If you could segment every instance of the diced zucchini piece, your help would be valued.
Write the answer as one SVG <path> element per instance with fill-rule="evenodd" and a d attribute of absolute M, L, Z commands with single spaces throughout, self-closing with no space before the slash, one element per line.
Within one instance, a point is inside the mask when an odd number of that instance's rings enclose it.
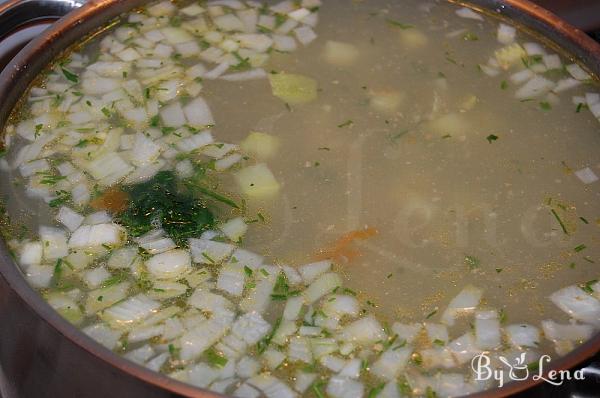
<path fill-rule="evenodd" d="M 279 98 L 290 105 L 304 104 L 312 101 L 317 98 L 317 81 L 311 78 L 298 74 L 278 73 L 276 74 L 270 74 L 269 79 L 271 86 L 273 95 Z"/>

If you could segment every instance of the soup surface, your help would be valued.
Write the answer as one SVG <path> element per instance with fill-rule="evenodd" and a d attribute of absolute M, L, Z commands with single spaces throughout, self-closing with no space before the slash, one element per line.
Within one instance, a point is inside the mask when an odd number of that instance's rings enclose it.
<path fill-rule="evenodd" d="M 0 164 L 6 214 L 4 234 L 25 277 L 57 311 L 103 345 L 137 363 L 192 385 L 240 397 L 346 397 L 457 396 L 489 388 L 508 381 L 509 364 L 522 379 L 539 366 L 542 355 L 562 356 L 593 335 L 600 325 L 600 291 L 596 261 L 600 261 L 600 204 L 598 194 L 600 96 L 596 81 L 575 61 L 508 24 L 447 2 L 316 0 L 262 4 L 250 1 L 225 0 L 204 2 L 159 2 L 131 13 L 58 59 L 35 83 L 5 129 L 5 149 Z M 491 368 L 504 369 L 503 381 L 486 378 L 471 366 L 485 358 Z"/>

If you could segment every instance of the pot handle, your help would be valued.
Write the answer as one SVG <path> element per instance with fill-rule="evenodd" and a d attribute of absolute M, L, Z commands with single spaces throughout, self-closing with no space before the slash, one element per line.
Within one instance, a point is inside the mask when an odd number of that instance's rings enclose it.
<path fill-rule="evenodd" d="M 0 71 L 4 68 L 22 47 L 38 35 L 56 20 L 83 4 L 83 0 L 9 0 L 5 2 L 0 2 Z"/>

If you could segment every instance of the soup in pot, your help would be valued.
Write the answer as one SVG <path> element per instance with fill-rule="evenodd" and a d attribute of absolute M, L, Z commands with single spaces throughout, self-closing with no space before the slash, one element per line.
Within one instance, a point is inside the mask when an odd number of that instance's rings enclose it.
<path fill-rule="evenodd" d="M 25 278 L 63 316 L 101 344 L 136 363 L 189 384 L 238 397 L 349 397 L 458 396 L 494 387 L 509 380 L 509 369 L 524 378 L 540 366 L 546 355 L 557 359 L 594 335 L 600 325 L 600 289 L 596 262 L 600 260 L 599 146 L 600 95 L 596 79 L 567 54 L 527 32 L 479 12 L 442 1 L 316 0 L 270 2 L 220 0 L 204 2 L 156 2 L 130 13 L 64 54 L 35 81 L 7 125 L 0 167 L 5 205 L 4 235 Z M 503 379 L 484 378 L 473 366 L 484 359 Z"/>

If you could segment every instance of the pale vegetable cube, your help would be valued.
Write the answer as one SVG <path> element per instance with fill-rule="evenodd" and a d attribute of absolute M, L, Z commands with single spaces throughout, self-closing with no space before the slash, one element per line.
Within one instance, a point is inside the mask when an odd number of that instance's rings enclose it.
<path fill-rule="evenodd" d="M 355 63 L 359 56 L 359 50 L 353 44 L 329 40 L 325 44 L 324 51 L 323 55 L 325 59 L 329 64 L 342 67 L 351 65 Z"/>
<path fill-rule="evenodd" d="M 269 79 L 273 95 L 279 98 L 290 105 L 304 104 L 312 101 L 317 98 L 317 82 L 313 79 L 302 75 L 283 73 L 278 73 L 276 74 L 269 74 Z"/>
<path fill-rule="evenodd" d="M 176 102 L 161 108 L 160 113 L 161 118 L 163 123 L 165 127 L 178 127 L 182 126 L 187 123 L 186 117 L 180 103 Z"/>
<path fill-rule="evenodd" d="M 23 244 L 20 250 L 19 260 L 19 264 L 24 267 L 32 265 L 37 265 L 41 264 L 43 255 L 43 248 L 41 242 L 35 241 L 37 242 L 27 242 Z"/>
<path fill-rule="evenodd" d="M 210 109 L 204 98 L 198 97 L 188 103 L 184 106 L 183 111 L 187 120 L 189 125 L 196 127 L 211 125 L 215 125 L 215 122 Z"/>
<path fill-rule="evenodd" d="M 304 281 L 304 283 L 309 284 L 313 282 L 317 277 L 331 269 L 332 264 L 330 260 L 325 260 L 317 262 L 303 265 L 298 268 L 298 270 Z"/>
<path fill-rule="evenodd" d="M 475 316 L 475 337 L 477 346 L 483 349 L 493 349 L 499 346 L 501 342 L 500 324 L 497 312 L 493 310 L 489 311 L 478 311 Z"/>
<path fill-rule="evenodd" d="M 541 341 L 540 336 L 540 332 L 538 328 L 534 326 L 526 324 L 516 324 L 512 325 L 509 325 L 504 328 L 504 330 L 510 343 L 517 348 L 522 347 L 537 347 Z"/>
<path fill-rule="evenodd" d="M 43 249 L 43 255 L 46 260 L 55 260 L 67 256 L 68 254 L 67 237 L 65 231 L 55 228 L 44 226 L 39 227 L 39 233 Z"/>
<path fill-rule="evenodd" d="M 277 152 L 280 146 L 280 138 L 265 133 L 257 132 L 251 132 L 241 144 L 242 150 L 250 155 L 254 156 L 260 160 L 266 160 L 274 156 Z"/>
<path fill-rule="evenodd" d="M 242 217 L 238 217 L 229 220 L 220 226 L 219 228 L 223 233 L 226 236 L 233 242 L 238 242 L 245 234 L 247 232 L 248 226 L 244 221 Z"/>
<path fill-rule="evenodd" d="M 221 242 L 204 239 L 197 239 L 191 238 L 188 240 L 193 262 L 204 264 L 220 263 L 230 256 L 235 247 L 233 245 Z"/>
<path fill-rule="evenodd" d="M 327 273 L 322 275 L 311 284 L 303 293 L 305 299 L 307 303 L 311 304 L 319 299 L 323 296 L 331 292 L 338 287 L 342 285 L 342 281 L 338 274 L 332 273 Z"/>
<path fill-rule="evenodd" d="M 27 268 L 26 273 L 26 278 L 29 283 L 34 287 L 39 288 L 45 288 L 49 286 L 53 276 L 54 272 L 54 266 L 48 265 L 41 265 L 33 264 Z"/>
<path fill-rule="evenodd" d="M 103 267 L 102 266 L 89 270 L 83 273 L 82 278 L 84 282 L 88 287 L 93 289 L 98 287 L 107 279 L 112 275 Z"/>
<path fill-rule="evenodd" d="M 517 42 L 512 44 L 495 51 L 495 57 L 500 67 L 504 69 L 507 69 L 513 65 L 520 63 L 523 58 L 527 57 L 526 51 Z"/>
<path fill-rule="evenodd" d="M 244 168 L 235 174 L 235 178 L 241 189 L 242 193 L 251 198 L 258 199 L 264 199 L 273 197 L 279 192 L 280 186 L 273 174 L 266 164 L 262 163 Z"/>
<path fill-rule="evenodd" d="M 111 269 L 126 269 L 130 268 L 138 258 L 138 248 L 131 246 L 119 249 L 112 252 L 107 262 L 107 266 Z"/>
<path fill-rule="evenodd" d="M 90 337 L 107 348 L 111 350 L 115 348 L 122 333 L 122 332 L 112 329 L 103 323 L 100 323 L 83 328 L 82 331 Z"/>
<path fill-rule="evenodd" d="M 154 313 L 160 307 L 160 303 L 151 299 L 145 295 L 140 293 L 103 311 L 103 317 L 114 327 L 120 327 L 129 326 L 134 323 L 138 322 Z"/>
<path fill-rule="evenodd" d="M 89 292 L 85 304 L 85 311 L 86 315 L 93 315 L 102 310 L 126 298 L 130 285 L 128 282 L 123 282 L 118 284 L 94 290 Z"/>
<path fill-rule="evenodd" d="M 75 230 L 80 226 L 84 219 L 85 218 L 68 207 L 62 206 L 59 210 L 56 219 L 71 231 L 71 232 Z"/>
<path fill-rule="evenodd" d="M 361 345 L 365 345 L 372 344 L 385 338 L 385 334 L 383 328 L 377 320 L 371 316 L 368 316 L 357 320 L 345 326 L 341 333 L 342 337 L 347 341 L 351 341 Z"/>
<path fill-rule="evenodd" d="M 149 272 L 155 277 L 159 279 L 171 279 L 179 277 L 189 270 L 191 269 L 191 259 L 190 254 L 188 251 L 180 249 L 176 249 L 158 254 L 152 257 L 146 262 L 146 266 Z"/>
<path fill-rule="evenodd" d="M 427 36 L 418 29 L 410 28 L 412 29 L 408 29 L 400 30 L 399 34 L 401 43 L 406 47 L 410 49 L 414 49 L 421 48 L 427 45 L 429 40 Z"/>
<path fill-rule="evenodd" d="M 348 398 L 352 397 L 355 398 L 363 397 L 364 391 L 364 385 L 357 381 L 352 379 L 339 376 L 334 376 L 329 379 L 329 381 L 326 389 L 327 395 L 333 398 Z"/>
<path fill-rule="evenodd" d="M 390 381 L 395 379 L 407 364 L 412 352 L 412 348 L 408 347 L 403 347 L 399 348 L 391 348 L 382 353 L 375 363 L 374 362 L 370 368 L 371 372 L 379 377 Z"/>

